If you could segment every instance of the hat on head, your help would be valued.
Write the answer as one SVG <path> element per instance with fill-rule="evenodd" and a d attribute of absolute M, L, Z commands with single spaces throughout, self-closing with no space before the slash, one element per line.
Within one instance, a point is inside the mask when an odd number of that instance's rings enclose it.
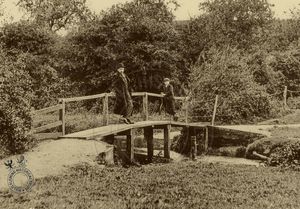
<path fill-rule="evenodd" d="M 171 80 L 168 78 L 164 78 L 164 82 L 169 81 Z"/>
<path fill-rule="evenodd" d="M 117 66 L 117 69 L 124 68 L 125 68 L 124 64 L 123 63 L 119 63 Z"/>

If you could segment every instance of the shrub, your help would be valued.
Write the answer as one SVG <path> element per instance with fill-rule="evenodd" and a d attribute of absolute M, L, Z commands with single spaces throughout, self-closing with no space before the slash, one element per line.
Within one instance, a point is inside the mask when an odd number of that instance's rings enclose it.
<path fill-rule="evenodd" d="M 284 83 L 288 88 L 288 90 L 296 91 L 299 91 L 300 85 L 299 87 L 300 77 L 300 70 L 299 72 L 300 64 L 300 52 L 297 45 L 297 47 L 292 48 L 283 52 L 278 52 L 274 53 L 274 61 L 272 64 L 272 68 L 273 66 L 274 70 L 283 74 L 285 79 L 285 83 Z M 298 92 L 294 95 L 299 95 L 299 92 Z"/>
<path fill-rule="evenodd" d="M 14 62 L 22 63 L 22 69 L 30 76 L 32 81 L 31 86 L 34 93 L 33 103 L 32 104 L 34 108 L 39 109 L 53 104 L 57 102 L 57 98 L 62 94 L 62 90 L 68 86 L 64 80 L 66 79 L 61 78 L 56 69 L 57 58 L 54 53 L 60 49 L 54 47 L 56 40 L 58 43 L 58 38 L 55 34 L 32 22 L 28 21 L 21 21 L 16 23 L 6 24 L 0 29 L 0 42 L 8 57 Z"/>
<path fill-rule="evenodd" d="M 32 95 L 31 88 L 31 80 L 29 75 L 22 68 L 22 62 L 12 62 L 6 58 L 6 54 L 0 51 L 0 82 L 0 130 L 1 130 L 0 135 L 1 151 L 2 155 L 5 154 L 14 154 L 19 153 L 27 149 L 32 141 L 28 134 L 31 127 L 30 107 L 30 103 Z"/>
<path fill-rule="evenodd" d="M 213 104 L 215 95 L 219 95 L 219 106 L 217 110 L 217 118 L 220 122 L 229 123 L 236 123 L 254 121 L 260 118 L 266 118 L 270 117 L 272 108 L 271 99 L 266 92 L 265 88 L 255 82 L 247 64 L 247 60 L 242 52 L 228 48 L 221 50 L 212 49 L 205 55 L 203 63 L 197 64 L 192 70 L 190 79 L 192 84 L 191 88 L 193 92 L 193 97 L 195 101 L 192 106 L 193 111 L 192 115 L 196 117 L 201 116 L 212 116 Z"/>
<path fill-rule="evenodd" d="M 288 141 L 280 143 L 275 147 L 270 155 L 270 159 L 267 163 L 271 166 L 278 166 L 289 167 L 300 166 L 300 140 L 298 139 L 292 139 Z"/>
<path fill-rule="evenodd" d="M 300 140 L 297 138 L 292 138 L 284 136 L 275 136 L 277 137 L 266 138 L 259 140 L 256 141 L 249 145 L 248 146 L 246 152 L 246 157 L 249 158 L 253 159 L 257 159 L 257 157 L 253 155 L 254 151 L 265 156 L 269 158 L 267 162 L 268 165 L 273 166 L 292 167 L 299 166 L 300 164 Z"/>

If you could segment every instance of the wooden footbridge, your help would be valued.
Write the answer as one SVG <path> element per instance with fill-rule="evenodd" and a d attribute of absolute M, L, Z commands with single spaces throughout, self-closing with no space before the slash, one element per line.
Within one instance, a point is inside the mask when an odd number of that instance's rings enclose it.
<path fill-rule="evenodd" d="M 170 132 L 172 127 L 178 127 L 187 128 L 188 132 L 188 140 L 195 141 L 195 129 L 205 129 L 206 136 L 205 145 L 206 150 L 208 147 L 208 129 L 207 124 L 195 123 L 188 123 L 188 100 L 184 97 L 175 97 L 175 100 L 180 100 L 183 102 L 184 112 L 184 122 L 177 122 L 169 120 L 167 121 L 149 121 L 148 102 L 149 96 L 161 98 L 163 96 L 159 94 L 136 92 L 131 95 L 134 97 L 142 97 L 142 109 L 143 121 L 132 124 L 110 124 L 109 117 L 109 97 L 114 97 L 114 94 L 108 93 L 81 97 L 61 99 L 59 100 L 59 104 L 57 105 L 33 112 L 34 115 L 40 114 L 44 114 L 57 111 L 59 112 L 59 121 L 33 129 L 34 134 L 50 129 L 58 127 L 61 131 L 61 138 L 93 139 L 98 139 L 104 137 L 113 137 L 116 135 L 121 135 L 126 136 L 127 142 L 127 153 L 131 160 L 133 160 L 134 154 L 134 138 L 133 134 L 135 129 L 143 129 L 144 137 L 147 141 L 148 157 L 149 161 L 152 161 L 153 155 L 153 132 L 157 129 L 163 130 L 164 134 L 164 158 L 170 158 L 170 153 L 171 143 Z M 96 128 L 68 134 L 65 133 L 66 121 L 65 113 L 66 111 L 66 103 L 87 100 L 97 99 L 102 98 L 103 118 L 103 126 Z"/>
<path fill-rule="evenodd" d="M 172 142 L 170 136 L 170 132 L 172 127 L 179 127 L 188 128 L 189 138 L 192 141 L 194 138 L 193 133 L 195 133 L 195 129 L 201 129 L 205 128 L 207 131 L 207 126 L 202 124 L 190 123 L 190 124 L 178 122 L 170 121 L 144 121 L 142 122 L 138 122 L 134 124 L 116 124 L 83 131 L 62 136 L 61 138 L 94 139 L 105 137 L 113 137 L 116 135 L 126 136 L 127 153 L 131 161 L 133 160 L 134 156 L 134 129 L 143 129 L 144 138 L 147 142 L 148 161 L 152 162 L 153 155 L 154 151 L 153 134 L 155 129 L 163 130 L 164 134 L 164 158 L 170 158 L 170 151 Z M 205 146 L 207 150 L 208 144 L 208 132 L 206 132 L 206 141 Z"/>

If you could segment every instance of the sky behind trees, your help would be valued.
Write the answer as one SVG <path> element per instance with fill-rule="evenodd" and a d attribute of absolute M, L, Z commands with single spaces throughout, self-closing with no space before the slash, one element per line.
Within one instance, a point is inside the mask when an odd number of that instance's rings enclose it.
<path fill-rule="evenodd" d="M 181 6 L 175 13 L 176 19 L 181 20 L 185 20 L 190 18 L 188 17 L 198 16 L 199 12 L 198 6 L 201 0 L 177 0 Z M 280 18 L 288 18 L 289 16 L 288 11 L 292 9 L 300 4 L 299 0 L 269 0 L 270 3 L 274 4 L 273 10 L 275 13 L 275 17 Z M 92 11 L 99 12 L 106 9 L 110 7 L 114 4 L 129 1 L 127 0 L 87 0 L 88 5 Z M 5 0 L 4 6 L 6 19 L 10 19 L 17 20 L 21 18 L 22 14 L 15 5 L 18 0 Z"/>
<path fill-rule="evenodd" d="M 176 14 L 176 18 L 180 20 L 184 20 L 189 19 L 190 16 L 194 16 L 199 14 L 199 11 L 198 6 L 201 1 L 202 0 L 178 0 L 178 1 L 181 6 L 175 13 Z M 291 9 L 300 4 L 299 0 L 269 0 L 270 3 L 275 5 L 273 9 L 274 13 L 275 11 L 275 16 L 281 18 L 286 18 L 289 16 L 288 15 L 284 13 L 287 12 Z M 122 2 L 126 2 L 128 0 L 106 0 L 108 1 L 100 0 L 88 0 L 88 3 L 91 9 L 95 11 L 101 11 L 101 9 L 105 9 L 110 7 L 111 5 Z"/>

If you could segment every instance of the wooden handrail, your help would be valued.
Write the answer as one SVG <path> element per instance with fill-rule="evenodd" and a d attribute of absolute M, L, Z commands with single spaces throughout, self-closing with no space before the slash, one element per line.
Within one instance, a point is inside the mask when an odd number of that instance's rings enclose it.
<path fill-rule="evenodd" d="M 105 97 L 105 93 L 100 94 L 95 95 L 83 96 L 79 97 L 67 98 L 59 99 L 59 101 L 65 100 L 63 101 L 67 102 L 71 102 L 80 101 L 94 99 L 101 98 Z"/>
<path fill-rule="evenodd" d="M 49 124 L 39 127 L 33 129 L 33 133 L 37 133 L 53 128 L 57 127 L 62 125 L 62 121 L 58 121 L 54 122 L 50 124 Z"/>
<path fill-rule="evenodd" d="M 100 98 L 104 98 L 106 96 L 110 97 L 114 97 L 116 95 L 112 92 L 113 93 L 105 93 L 93 95 L 77 97 L 69 98 L 63 98 L 58 100 L 60 101 L 64 100 L 66 102 L 71 102 L 87 100 Z M 154 97 L 163 98 L 163 95 L 161 94 L 152 93 L 144 92 L 133 92 L 132 95 L 134 97 L 143 97 L 146 93 L 149 96 Z M 187 98 L 185 97 L 175 97 L 176 100 L 184 100 Z"/>
<path fill-rule="evenodd" d="M 55 122 L 39 127 L 33 129 L 33 132 L 36 133 L 49 129 L 54 128 L 59 126 L 62 134 L 63 136 L 65 133 L 65 128 L 66 124 L 65 117 L 65 106 L 67 102 L 73 102 L 87 100 L 102 98 L 103 99 L 102 104 L 103 102 L 103 119 L 104 125 L 108 125 L 109 124 L 109 120 L 108 114 L 109 116 L 108 105 L 108 98 L 111 97 L 115 97 L 115 95 L 112 91 L 111 93 L 105 93 L 93 95 L 76 97 L 70 98 L 63 98 L 59 99 L 59 104 L 57 105 L 42 109 L 34 111 L 31 112 L 32 115 L 39 115 L 49 113 L 56 111 L 59 111 L 59 120 Z M 154 97 L 161 98 L 165 97 L 161 94 L 152 93 L 144 92 L 133 92 L 132 95 L 134 97 L 142 97 L 143 99 L 143 110 L 144 120 L 148 120 L 149 115 L 148 110 L 148 100 L 149 96 Z M 175 97 L 176 100 L 180 100 L 184 101 L 188 99 L 185 97 Z M 187 109 L 186 111 L 186 123 L 187 121 Z"/>
<path fill-rule="evenodd" d="M 32 111 L 31 114 L 33 115 L 44 114 L 60 110 L 61 108 L 62 110 L 62 106 L 59 104 L 57 105 L 45 108 L 38 110 Z"/>

